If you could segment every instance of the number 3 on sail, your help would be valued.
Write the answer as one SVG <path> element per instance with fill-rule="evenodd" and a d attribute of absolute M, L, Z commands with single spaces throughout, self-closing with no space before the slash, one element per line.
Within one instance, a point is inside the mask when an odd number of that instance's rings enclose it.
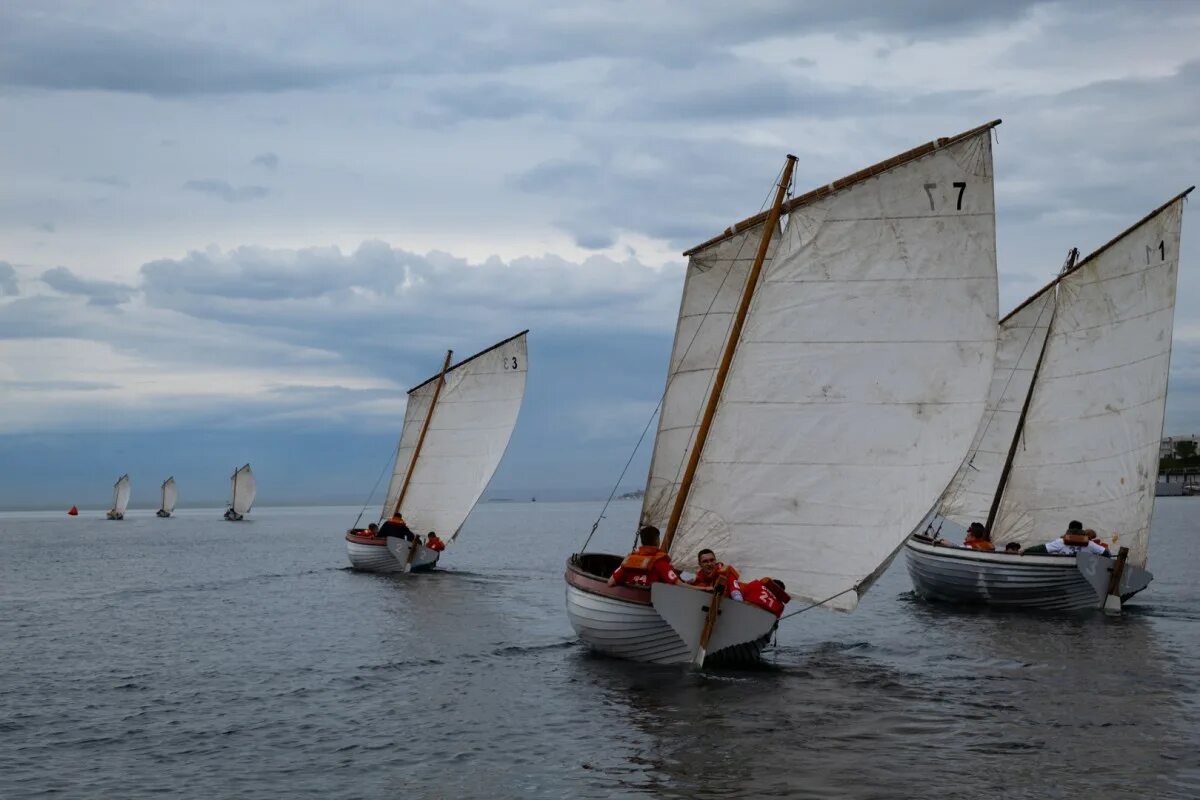
<path fill-rule="evenodd" d="M 785 202 L 787 171 L 771 211 L 749 218 L 690 251 L 675 339 L 640 522 L 665 530 L 662 549 L 689 562 L 709 548 L 747 577 L 772 575 L 739 586 L 743 600 L 656 582 L 650 588 L 608 583 L 622 556 L 587 552 L 571 556 L 566 570 L 568 618 L 584 643 L 603 653 L 641 661 L 702 664 L 757 659 L 788 599 L 851 611 L 953 475 L 966 453 L 984 408 L 994 359 L 997 300 L 991 132 L 997 121 L 947 139 L 940 139 Z M 763 596 L 771 611 L 749 600 Z"/>

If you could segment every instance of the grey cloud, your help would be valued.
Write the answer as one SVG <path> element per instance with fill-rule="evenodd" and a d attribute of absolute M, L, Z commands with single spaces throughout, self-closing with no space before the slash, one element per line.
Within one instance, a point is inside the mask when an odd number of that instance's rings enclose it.
<path fill-rule="evenodd" d="M 279 156 L 272 152 L 267 152 L 258 155 L 253 158 L 251 162 L 254 165 L 261 166 L 269 170 L 275 170 L 278 166 L 280 162 Z"/>
<path fill-rule="evenodd" d="M 120 189 L 127 189 L 131 186 L 128 181 L 118 176 L 108 175 L 110 176 L 95 176 L 82 179 L 86 183 Z"/>
<path fill-rule="evenodd" d="M 309 65 L 247 53 L 224 44 L 212 44 L 132 30 L 120 30 L 59 19 L 5 12 L 0 27 L 0 82 L 10 85 L 57 90 L 96 90 L 161 95 L 191 95 L 211 93 L 274 92 L 330 85 L 362 71 L 345 65 Z"/>
<path fill-rule="evenodd" d="M 56 231 L 56 224 L 52 221 L 41 221 L 43 222 L 36 223 L 34 227 L 44 232 L 53 233 Z"/>
<path fill-rule="evenodd" d="M 486 81 L 481 83 L 437 90 L 431 93 L 429 98 L 434 110 L 428 117 L 435 122 L 448 122 L 466 119 L 506 120 L 526 116 L 541 116 L 549 118 L 564 119 L 570 116 L 575 109 L 573 104 L 547 93 L 508 83 Z"/>
<path fill-rule="evenodd" d="M 55 290 L 62 293 L 87 297 L 90 305 L 99 306 L 115 306 L 128 301 L 134 294 L 133 288 L 117 282 L 84 279 L 77 276 L 68 268 L 60 266 L 44 271 L 41 276 L 41 280 Z"/>
<path fill-rule="evenodd" d="M 67 391 L 91 391 L 110 390 L 122 388 L 116 384 L 98 382 L 63 380 L 49 380 L 47 381 L 6 381 L 1 384 L 6 388 L 11 390 L 69 392 Z"/>
<path fill-rule="evenodd" d="M 16 277 L 16 272 L 12 265 L 5 261 L 0 261 L 0 296 L 15 296 L 19 294 L 19 290 Z"/>
<path fill-rule="evenodd" d="M 269 194 L 269 189 L 265 187 L 256 185 L 233 186 L 227 181 L 209 178 L 190 180 L 184 183 L 182 189 L 214 196 L 231 203 L 264 198 Z"/>

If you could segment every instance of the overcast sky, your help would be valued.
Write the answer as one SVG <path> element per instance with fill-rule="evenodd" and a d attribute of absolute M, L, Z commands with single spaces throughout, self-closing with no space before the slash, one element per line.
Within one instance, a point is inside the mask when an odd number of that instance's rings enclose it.
<path fill-rule="evenodd" d="M 1071 245 L 1088 252 L 1200 178 L 1200 4 L 1187 2 L 988 3 L 758 2 L 366 2 L 93 3 L 7 0 L 0 13 L 0 506 L 103 504 L 120 472 L 133 473 L 135 502 L 150 503 L 162 478 L 175 473 L 184 503 L 219 499 L 236 464 L 254 462 L 263 502 L 364 498 L 395 446 L 407 388 L 436 370 L 447 347 L 463 357 L 523 328 L 531 328 L 527 403 L 493 493 L 604 493 L 616 478 L 662 390 L 682 278 L 681 250 L 758 211 L 787 152 L 797 153 L 799 192 L 924 142 L 1003 117 L 995 152 L 1002 313 L 1050 278 Z M 1200 231 L 1189 207 L 1186 219 L 1166 433 L 1200 433 Z M 644 482 L 644 457 L 624 483 Z"/>

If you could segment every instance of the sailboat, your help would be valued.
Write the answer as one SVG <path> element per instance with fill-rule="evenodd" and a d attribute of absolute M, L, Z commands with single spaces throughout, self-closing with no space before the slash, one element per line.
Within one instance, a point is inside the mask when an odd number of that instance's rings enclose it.
<path fill-rule="evenodd" d="M 177 503 L 178 495 L 178 491 L 174 477 L 170 477 L 161 484 L 161 497 L 160 508 L 155 515 L 161 518 L 166 518 L 170 517 Z"/>
<path fill-rule="evenodd" d="M 991 132 L 998 120 L 950 138 L 936 140 L 784 203 L 792 157 L 770 210 L 743 221 L 690 251 L 676 331 L 640 519 L 664 532 L 662 547 L 681 565 L 707 547 L 746 577 L 771 575 L 795 600 L 850 611 L 883 570 L 962 463 L 984 409 L 995 350 L 997 300 Z M 568 619 L 582 640 L 598 652 L 639 661 L 703 665 L 756 659 L 778 620 L 763 608 L 683 586 L 654 583 L 647 589 L 606 583 L 623 556 L 595 551 L 571 555 L 565 572 Z M 788 218 L 777 237 L 781 213 Z"/>
<path fill-rule="evenodd" d="M 408 402 L 392 475 L 381 515 L 382 519 L 401 513 L 414 532 L 436 531 L 446 544 L 454 539 L 491 479 L 507 447 L 523 401 L 527 370 L 527 331 L 523 331 L 451 366 L 453 351 L 447 351 L 441 372 L 408 391 Z M 349 560 L 355 569 L 377 572 L 407 572 L 433 569 L 440 552 L 398 537 L 368 535 L 368 531 L 352 530 L 345 535 Z"/>
<path fill-rule="evenodd" d="M 112 520 L 123 520 L 125 511 L 129 502 L 131 491 L 131 483 L 128 474 L 124 474 L 114 483 L 113 505 L 107 513 L 107 519 Z"/>
<path fill-rule="evenodd" d="M 906 543 L 906 563 L 915 588 L 920 595 L 939 600 L 1054 610 L 1098 608 L 1114 611 L 1153 579 L 1146 566 L 1169 369 L 1183 207 L 1188 188 L 1086 258 L 1067 266 L 1062 274 L 1007 316 L 999 326 L 999 353 L 988 406 L 969 456 L 935 507 L 930 524 Z M 1059 536 L 1071 520 L 1079 520 L 1111 545 L 1117 557 L 1109 560 L 1085 551 L 1075 555 L 1020 555 L 937 546 L 933 523 L 947 520 L 961 527 L 984 519 L 998 550 L 1011 541 L 1027 548 Z"/>
<path fill-rule="evenodd" d="M 245 515 L 249 513 L 256 497 L 256 480 L 248 463 L 234 471 L 231 477 L 231 501 L 224 514 L 224 519 L 228 521 L 242 521 Z"/>

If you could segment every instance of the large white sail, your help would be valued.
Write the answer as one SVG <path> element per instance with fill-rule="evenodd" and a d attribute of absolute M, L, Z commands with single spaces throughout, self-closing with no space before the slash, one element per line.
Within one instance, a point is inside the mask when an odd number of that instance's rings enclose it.
<path fill-rule="evenodd" d="M 1171 348 L 1183 200 L 1181 195 L 1079 264 L 1059 281 L 1057 308 L 1022 433 L 993 528 L 993 541 L 1033 545 L 1059 536 L 1075 518 L 1110 542 L 1130 547 L 1130 562 L 1141 567 L 1146 563 Z"/>
<path fill-rule="evenodd" d="M 256 481 L 249 464 L 247 464 L 235 471 L 232 477 L 232 494 L 231 507 L 237 514 L 242 515 L 249 513 L 256 497 Z"/>
<path fill-rule="evenodd" d="M 129 502 L 131 494 L 131 482 L 127 473 L 118 479 L 114 486 L 113 511 L 123 515 Z"/>
<path fill-rule="evenodd" d="M 997 304 L 991 125 L 794 200 L 782 240 L 757 289 L 672 547 L 682 562 L 708 546 L 748 577 L 767 575 L 784 580 L 794 598 L 817 601 L 848 611 L 937 499 L 963 461 L 984 411 L 996 347 Z"/>
<path fill-rule="evenodd" d="M 686 273 L 676 332 L 644 499 L 641 521 L 665 529 L 706 400 L 762 236 L 764 226 L 760 223 L 704 249 L 691 254 Z M 772 237 L 768 259 L 774 251 L 778 238 Z"/>
<path fill-rule="evenodd" d="M 526 332 L 522 332 L 449 368 L 400 510 L 412 529 L 417 532 L 436 531 L 444 540 L 453 538 L 487 486 L 506 449 L 523 400 L 527 370 Z M 396 462 L 383 510 L 385 518 L 395 509 L 421 431 L 429 411 L 438 380 L 436 376 L 410 391 Z"/>
<path fill-rule="evenodd" d="M 178 495 L 178 491 L 174 477 L 169 477 L 161 486 L 161 510 L 169 513 L 173 511 L 177 503 Z"/>
<path fill-rule="evenodd" d="M 943 495 L 936 509 L 939 515 L 964 527 L 973 522 L 984 522 L 987 518 L 1045 339 L 1055 308 L 1055 290 L 1053 284 L 1040 291 L 1000 322 L 994 369 L 985 413 L 976 432 L 969 454 Z"/>

